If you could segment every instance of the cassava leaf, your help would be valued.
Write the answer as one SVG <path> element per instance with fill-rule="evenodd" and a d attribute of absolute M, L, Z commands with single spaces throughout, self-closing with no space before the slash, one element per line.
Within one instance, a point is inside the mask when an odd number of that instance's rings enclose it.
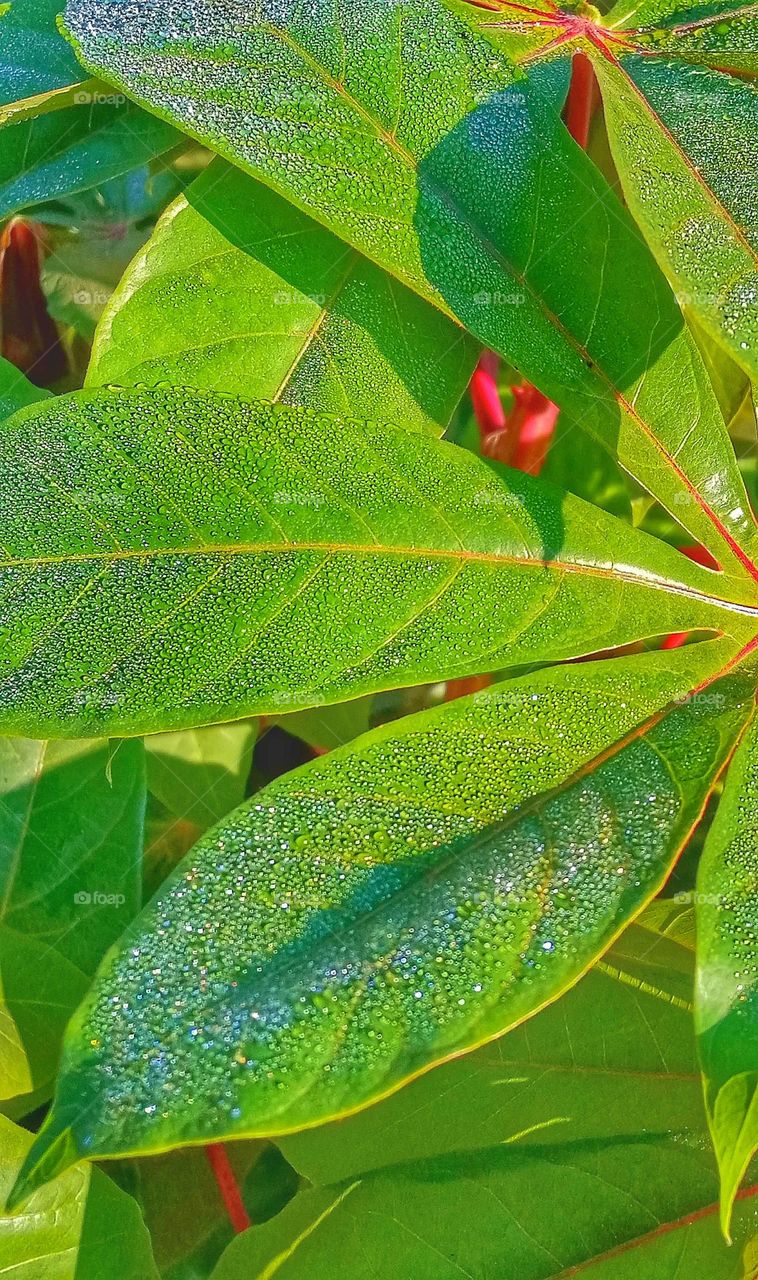
<path fill-rule="evenodd" d="M 572 657 L 674 630 L 724 630 L 744 643 L 754 633 L 758 606 L 739 604 L 739 584 L 698 566 L 588 504 L 514 471 L 498 473 L 462 450 L 410 431 L 324 417 L 305 410 L 178 390 L 113 390 L 72 394 L 20 412 L 8 421 L 0 437 L 0 487 L 5 554 L 0 569 L 6 636 L 0 672 L 0 730 L 42 737 L 152 732 L 332 702 L 373 691 L 522 663 Z"/>
<path fill-rule="evenodd" d="M 525 1151 L 500 1144 L 475 1153 L 464 1153 L 406 1164 L 333 1187 L 304 1190 L 271 1221 L 243 1233 L 231 1243 L 212 1273 L 212 1280 L 246 1280 L 276 1276 L 278 1280 L 306 1280 L 321 1274 L 332 1280 L 372 1280 L 390 1273 L 407 1280 L 460 1280 L 461 1275 L 514 1280 L 570 1280 L 587 1275 L 594 1280 L 678 1280 L 682 1276 L 705 1277 L 709 1280 L 747 1280 L 757 1188 L 751 1188 L 751 1200 L 738 1207 L 735 1248 L 729 1249 L 719 1235 L 713 1171 L 702 1147 L 678 1134 L 663 1137 L 641 1134 L 633 1138 L 548 1146 Z"/>
<path fill-rule="evenodd" d="M 145 795 L 144 757 L 141 743 L 74 742 L 58 743 L 0 738 L 0 1075 L 0 1098 L 49 1090 L 55 1073 L 64 1026 L 87 990 L 90 979 L 102 957 L 141 906 L 141 864 Z"/>
<path fill-rule="evenodd" d="M 83 1280 L 89 1276 L 101 1280 L 159 1280 L 148 1235 L 136 1202 L 121 1190 L 101 1170 L 85 1167 L 71 1172 L 53 1188 L 40 1190 L 31 1200 L 23 1213 L 15 1217 L 0 1217 L 0 1273 L 31 1280 Z M 31 1135 L 0 1115 L 0 1205 L 4 1204 L 9 1189 L 32 1140 Z"/>
<path fill-rule="evenodd" d="M 365 1 L 338 9 L 328 0 L 303 7 L 291 0 L 264 0 L 233 8 L 216 0 L 68 0 L 64 22 L 83 61 L 162 117 L 170 119 L 282 193 L 471 330 L 480 341 L 498 350 L 605 445 L 721 562 L 735 559 L 755 578 L 756 531 L 717 405 L 695 346 L 665 281 L 623 208 L 590 160 L 575 146 L 557 115 L 568 82 L 568 61 L 549 61 L 528 79 L 474 30 L 474 10 L 436 0 Z M 754 597 L 754 582 L 744 582 L 744 599 Z"/>
<path fill-rule="evenodd" d="M 705 63 L 726 71 L 758 71 L 758 15 L 755 5 L 737 0 L 706 0 L 698 4 L 690 0 L 619 0 L 606 17 L 609 28 L 627 30 L 643 48 L 653 53 L 673 54 L 691 63 Z"/>
<path fill-rule="evenodd" d="M 268 188 L 219 159 L 171 206 L 125 276 L 106 311 L 95 340 L 87 384 L 191 386 L 370 419 L 377 417 L 440 435 L 471 375 L 478 347 L 455 323 Z"/>
<path fill-rule="evenodd" d="M 496 1037 L 571 986 L 658 888 L 699 815 L 752 703 L 752 681 L 729 674 L 683 704 L 648 713 L 724 651 L 719 642 L 674 664 L 670 655 L 546 670 L 378 731 L 268 786 L 199 843 L 103 964 L 91 992 L 69 1028 L 54 1107 L 20 1176 L 13 1202 L 79 1158 L 153 1151 L 200 1141 L 288 1132 L 364 1107 L 435 1063 Z"/>
<path fill-rule="evenodd" d="M 175 146 L 180 137 L 171 126 L 141 110 L 104 87 L 102 91 L 86 90 L 76 91 L 77 105 L 27 119 L 0 123 L 0 219 L 46 201 L 86 189 L 148 162 Z"/>
<path fill-rule="evenodd" d="M 504 1143 L 537 1146 L 678 1132 L 702 1136 L 704 1121 L 692 1016 L 695 944 L 667 936 L 654 918 L 654 902 L 571 991 L 505 1036 L 417 1078 L 397 1093 L 352 1116 L 276 1140 L 289 1162 L 313 1184 L 328 1185 L 362 1176 L 371 1171 L 451 1153 L 479 1150 Z"/>
<path fill-rule="evenodd" d="M 722 1197 L 722 1227 L 728 1232 L 735 1194 L 758 1142 L 758 724 L 754 718 L 734 758 L 698 871 L 698 996 L 696 1016 L 709 1122 L 721 1173 Z"/>
<path fill-rule="evenodd" d="M 735 359 L 754 377 L 758 369 L 758 325 L 756 303 L 758 284 L 758 209 L 754 178 L 758 167 L 758 89 L 753 85 L 717 71 L 677 61 L 634 54 L 615 64 L 600 56 L 595 60 L 614 157 L 630 207 L 645 231 L 662 267 L 669 270 L 681 303 L 692 308 L 714 337 L 725 342 Z"/>

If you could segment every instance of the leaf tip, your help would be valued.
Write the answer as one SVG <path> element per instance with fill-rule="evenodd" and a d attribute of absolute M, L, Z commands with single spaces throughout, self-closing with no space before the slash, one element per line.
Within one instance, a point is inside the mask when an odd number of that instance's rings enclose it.
<path fill-rule="evenodd" d="M 12 1213 L 46 1183 L 64 1172 L 81 1159 L 81 1155 L 77 1149 L 72 1129 L 67 1125 L 62 1128 L 52 1116 L 34 1140 L 7 1198 L 5 1208 L 7 1213 Z"/>

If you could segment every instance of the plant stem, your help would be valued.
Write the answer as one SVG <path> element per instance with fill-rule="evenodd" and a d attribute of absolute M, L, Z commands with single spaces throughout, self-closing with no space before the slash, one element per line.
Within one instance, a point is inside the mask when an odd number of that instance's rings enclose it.
<path fill-rule="evenodd" d="M 564 113 L 564 119 L 569 132 L 581 148 L 586 149 L 595 105 L 596 83 L 591 62 L 585 54 L 578 52 L 573 56 L 570 86 Z"/>
<path fill-rule="evenodd" d="M 244 1204 L 239 1186 L 225 1147 L 223 1143 L 206 1144 L 205 1151 L 232 1226 L 236 1233 L 242 1233 L 252 1224 Z"/>

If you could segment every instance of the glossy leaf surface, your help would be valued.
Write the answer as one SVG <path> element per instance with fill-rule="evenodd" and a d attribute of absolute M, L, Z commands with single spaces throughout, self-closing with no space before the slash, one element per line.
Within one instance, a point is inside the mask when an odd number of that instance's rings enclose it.
<path fill-rule="evenodd" d="M 0 1097 L 7 1098 L 51 1088 L 65 1025 L 84 995 L 97 964 L 141 906 L 141 864 L 145 795 L 144 759 L 141 743 L 56 743 L 0 738 L 0 1074 Z"/>
<path fill-rule="evenodd" d="M 735 756 L 701 862 L 698 877 L 698 999 L 696 1015 L 709 1121 L 722 1179 L 722 1223 L 727 1231 L 735 1193 L 758 1144 L 758 726 L 754 720 Z"/>
<path fill-rule="evenodd" d="M 96 337 L 87 384 L 190 386 L 388 422 L 441 434 L 470 377 L 479 348 L 455 323 L 261 183 L 218 159 L 165 214 L 153 236 L 128 270 L 104 316 Z"/>
<path fill-rule="evenodd" d="M 744 677 L 726 676 L 711 694 L 644 718 L 676 685 L 705 655 L 684 654 L 681 664 L 658 658 L 543 671 L 385 729 L 271 784 L 199 843 L 106 961 L 67 1035 L 54 1108 L 25 1167 L 15 1198 L 82 1156 L 143 1152 L 199 1141 L 287 1132 L 359 1109 L 435 1063 L 505 1032 L 573 984 L 660 886 L 698 816 L 751 706 L 752 686 Z"/>
<path fill-rule="evenodd" d="M 149 1240 L 137 1203 L 114 1184 L 104 1173 L 87 1165 L 71 1171 L 54 1186 L 39 1190 L 20 1214 L 14 1217 L 0 1217 L 0 1273 L 29 1280 L 81 1280 L 85 1277 L 95 1277 L 99 1280 L 159 1280 Z M 32 1139 L 31 1135 L 0 1115 L 0 1207 L 4 1201 Z"/>
<path fill-rule="evenodd" d="M 757 607 L 732 605 L 727 594 L 739 584 L 693 565 L 678 553 L 572 497 L 517 472 L 497 473 L 461 449 L 403 429 L 331 419 L 299 409 L 186 391 L 133 390 L 77 393 L 22 412 L 7 423 L 0 439 L 4 558 L 0 581 L 8 620 L 0 692 L 0 729 L 43 736 L 143 733 L 339 701 L 358 694 L 519 663 L 571 657 L 662 633 L 699 628 L 753 636 Z"/>
<path fill-rule="evenodd" d="M 630 219 L 593 165 L 571 140 L 557 115 L 568 79 L 568 64 L 552 61 L 526 80 L 459 13 L 439 0 L 407 0 L 390 6 L 366 0 L 339 12 L 326 0 L 303 10 L 291 0 L 265 0 L 249 9 L 207 1 L 120 4 L 117 0 L 68 0 L 64 22 L 85 64 L 271 185 L 469 328 L 481 342 L 499 351 L 615 454 L 718 559 L 749 561 L 757 536 L 712 390 L 670 291 Z"/>

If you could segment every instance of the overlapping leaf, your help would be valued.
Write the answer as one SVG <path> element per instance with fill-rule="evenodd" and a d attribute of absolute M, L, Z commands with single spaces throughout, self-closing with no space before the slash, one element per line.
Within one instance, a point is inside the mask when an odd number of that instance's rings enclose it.
<path fill-rule="evenodd" d="M 447 423 L 472 371 L 478 346 L 448 318 L 262 184 L 217 160 L 166 213 L 148 244 L 132 264 L 110 304 L 96 336 L 88 385 L 172 384 L 232 393 L 367 419 L 380 419 L 439 434 Z"/>
<path fill-rule="evenodd" d="M 40 1190 L 31 1200 L 23 1213 L 14 1218 L 0 1217 L 0 1273 L 36 1280 L 82 1280 L 86 1277 L 95 1277 L 99 1280 L 159 1280 L 148 1236 L 137 1203 L 99 1170 L 85 1167 L 71 1172 L 55 1186 Z M 4 1203 L 17 1171 L 31 1142 L 31 1135 L 0 1115 L 0 1206 Z"/>
<path fill-rule="evenodd" d="M 99 961 L 141 906 L 141 861 L 145 795 L 143 751 L 140 743 L 52 743 L 2 738 L 0 746 L 0 1098 L 50 1091 L 65 1025 L 85 993 Z"/>
<path fill-rule="evenodd" d="M 684 1275 L 719 1280 L 744 1280 L 754 1274 L 751 1258 L 755 1199 L 738 1207 L 734 1250 L 727 1249 L 718 1232 L 713 1171 L 701 1148 L 676 1134 L 665 1138 L 642 1134 L 635 1139 L 556 1145 L 525 1151 L 499 1144 L 477 1152 L 412 1162 L 333 1187 L 303 1191 L 272 1221 L 236 1237 L 212 1273 L 212 1280 L 245 1280 L 276 1275 L 277 1280 L 308 1280 L 315 1275 L 328 1275 L 331 1280 L 370 1280 L 391 1273 L 417 1280 L 460 1280 L 461 1275 L 494 1276 L 506 1280 L 570 1280 L 587 1272 L 594 1280 L 675 1280 Z"/>
<path fill-rule="evenodd" d="M 0 356 L 0 423 L 21 408 L 48 399 L 50 393 L 35 386 L 16 367 Z"/>
<path fill-rule="evenodd" d="M 70 48 L 55 27 L 61 0 L 16 0 L 0 9 L 0 218 L 60 195 L 81 190 L 149 161 L 175 145 L 179 136 L 171 126 L 144 113 L 98 82 L 87 81 Z"/>
<path fill-rule="evenodd" d="M 462 450 L 416 433 L 205 393 L 165 390 L 81 392 L 21 411 L 7 422 L 0 438 L 0 487 L 4 551 L 0 581 L 7 628 L 0 675 L 0 729 L 39 736 L 150 732 L 337 701 L 368 692 L 520 663 L 572 657 L 670 631 L 721 629 L 743 643 L 753 635 L 758 608 L 730 601 L 732 583 L 583 502 L 517 472 L 498 473 Z"/>
<path fill-rule="evenodd" d="M 407 0 L 390 6 L 366 0 L 338 12 L 329 0 L 303 8 L 287 0 L 265 0 L 249 9 L 208 0 L 119 3 L 114 0 L 68 0 L 64 19 L 83 61 L 164 118 L 171 119 L 280 191 L 501 352 L 604 443 L 716 558 L 740 562 L 749 573 L 757 536 L 720 416 L 694 343 L 685 331 L 673 297 L 629 218 L 590 161 L 576 148 L 557 116 L 569 67 L 551 60 L 527 80 L 472 29 L 471 6 L 466 19 L 440 0 Z M 754 594 L 754 583 L 744 583 L 744 599 Z"/>
<path fill-rule="evenodd" d="M 735 1193 L 758 1144 L 758 728 L 754 720 L 737 752 L 700 865 L 698 880 L 698 999 L 696 1015 L 710 1126 L 722 1178 L 722 1224 L 728 1230 Z"/>
<path fill-rule="evenodd" d="M 758 65 L 758 28 L 754 7 L 734 3 L 701 5 L 650 3 L 633 8 L 621 2 L 605 19 L 570 4 L 563 10 L 549 2 L 531 6 L 474 0 L 475 21 L 514 61 L 533 72 L 543 58 L 567 58 L 579 48 L 592 58 L 602 91 L 611 144 L 627 200 L 660 263 L 673 282 L 679 296 L 749 372 L 758 369 L 758 330 L 755 305 L 758 286 L 758 232 L 755 175 L 758 164 L 758 90 L 751 84 L 729 73 Z"/>
<path fill-rule="evenodd" d="M 708 692 L 650 717 L 648 712 L 692 685 L 693 671 L 723 660 L 724 644 L 678 655 L 551 669 L 376 732 L 271 785 L 199 843 L 106 961 L 68 1033 L 55 1103 L 13 1195 L 16 1200 L 81 1156 L 142 1152 L 222 1137 L 287 1132 L 360 1108 L 432 1065 L 502 1033 L 571 986 L 658 888 L 694 824 L 752 706 L 752 681 L 727 675 Z"/>

